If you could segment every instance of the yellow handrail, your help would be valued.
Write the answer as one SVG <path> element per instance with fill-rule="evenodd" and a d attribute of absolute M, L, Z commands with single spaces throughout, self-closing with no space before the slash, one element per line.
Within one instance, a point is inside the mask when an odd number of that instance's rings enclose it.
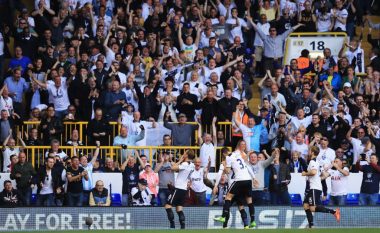
<path fill-rule="evenodd" d="M 177 160 L 182 153 L 186 150 L 191 149 L 195 151 L 195 155 L 198 156 L 200 148 L 199 146 L 128 146 L 128 150 L 132 150 L 139 151 L 140 155 L 145 154 L 148 160 L 151 164 L 157 160 L 157 156 L 153 156 L 159 151 L 169 150 L 173 152 Z M 27 155 L 27 160 L 32 163 L 33 167 L 38 167 L 44 163 L 47 152 L 52 148 L 49 146 L 28 146 L 23 149 Z M 122 163 L 121 150 L 122 148 L 119 146 L 101 146 L 100 151 L 99 158 L 103 160 L 107 157 L 111 158 L 115 161 Z M 96 148 L 95 146 L 78 146 L 75 147 L 80 154 L 92 156 Z M 64 152 L 70 157 L 73 156 L 73 146 L 60 146 L 59 149 Z M 221 149 L 224 147 L 216 147 L 217 155 L 216 153 L 217 159 L 216 161 L 218 165 L 221 161 Z M 230 147 L 227 148 L 231 151 Z"/>

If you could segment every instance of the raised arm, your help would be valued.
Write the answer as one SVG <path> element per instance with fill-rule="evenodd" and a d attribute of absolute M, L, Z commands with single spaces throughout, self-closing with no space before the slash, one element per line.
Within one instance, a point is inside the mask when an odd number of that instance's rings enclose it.
<path fill-rule="evenodd" d="M 227 69 L 228 67 L 232 66 L 243 59 L 244 55 L 240 55 L 242 56 L 238 56 L 235 60 L 231 61 L 223 66 L 223 71 Z"/>
<path fill-rule="evenodd" d="M 182 30 L 183 26 L 180 22 L 178 30 L 178 39 L 180 47 L 181 50 L 184 44 L 183 40 L 182 39 Z"/>
<path fill-rule="evenodd" d="M 47 87 L 47 83 L 44 83 L 35 78 L 35 77 L 34 73 L 31 78 L 32 80 L 33 81 L 39 86 L 42 88 L 46 89 Z"/>
<path fill-rule="evenodd" d="M 95 163 L 100 152 L 100 141 L 96 141 L 96 149 L 92 158 L 90 162 L 93 166 L 94 164 Z"/>

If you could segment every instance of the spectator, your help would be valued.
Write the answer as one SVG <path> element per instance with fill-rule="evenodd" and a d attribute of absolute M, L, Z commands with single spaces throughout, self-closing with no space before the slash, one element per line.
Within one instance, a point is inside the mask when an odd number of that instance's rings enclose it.
<path fill-rule="evenodd" d="M 264 119 L 260 124 L 256 124 L 256 122 L 253 116 L 249 116 L 247 125 L 237 122 L 233 119 L 234 123 L 239 127 L 242 132 L 244 141 L 248 142 L 247 143 L 247 151 L 254 150 L 252 151 L 259 152 L 260 150 L 260 146 L 262 137 L 263 138 L 267 138 L 268 136 L 268 132 L 266 127 L 266 123 Z"/>
<path fill-rule="evenodd" d="M 55 199 L 55 195 L 56 189 L 62 185 L 61 173 L 59 173 L 59 169 L 54 168 L 55 161 L 54 157 L 48 157 L 45 161 L 45 165 L 40 168 L 37 174 L 37 181 L 36 181 L 38 189 L 37 194 L 38 192 L 37 199 L 37 206 L 42 206 L 47 207 L 56 206 Z"/>
<path fill-rule="evenodd" d="M 39 86 L 48 90 L 49 96 L 49 102 L 54 105 L 55 110 L 56 112 L 56 116 L 58 119 L 62 119 L 67 113 L 67 109 L 70 104 L 68 93 L 68 88 L 70 84 L 71 80 L 64 77 L 60 77 L 58 73 L 54 71 L 51 72 L 52 79 L 46 83 L 43 83 L 32 76 L 32 81 L 36 82 Z"/>
<path fill-rule="evenodd" d="M 347 10 L 343 7 L 343 3 L 342 0 L 336 0 L 335 3 L 336 3 L 336 7 L 331 10 L 331 13 L 334 20 L 334 26 L 333 30 L 337 32 L 344 32 L 346 31 L 346 27 L 348 14 Z"/>
<path fill-rule="evenodd" d="M 10 180 L 5 180 L 4 183 L 4 188 L 0 194 L 0 206 L 3 207 L 16 207 L 21 206 L 22 200 L 22 199 L 18 191 L 19 190 L 14 189 Z"/>
<path fill-rule="evenodd" d="M 32 182 L 32 178 L 36 173 L 31 163 L 26 161 L 26 156 L 25 152 L 20 152 L 19 155 L 19 160 L 17 164 L 15 164 L 12 170 L 10 177 L 12 180 L 16 180 L 17 185 L 17 189 L 19 193 L 21 200 L 23 206 L 30 206 L 30 201 L 32 192 L 32 188 L 34 188 L 34 184 Z"/>
<path fill-rule="evenodd" d="M 289 205 L 290 203 L 290 199 L 288 191 L 288 187 L 287 187 L 291 180 L 291 177 L 289 168 L 285 163 L 281 162 L 280 161 L 280 153 L 276 152 L 275 155 L 273 162 L 274 162 L 270 169 L 270 177 L 269 190 L 271 199 L 271 203 L 272 205 L 279 204 Z"/>
<path fill-rule="evenodd" d="M 216 126 L 215 126 L 217 118 L 215 117 L 214 116 L 212 124 L 211 133 L 206 133 L 202 135 L 202 127 L 203 126 L 199 125 L 198 130 L 198 142 L 200 146 L 199 159 L 200 157 L 201 163 L 201 167 L 205 168 L 210 167 L 207 169 L 211 172 L 215 172 L 216 170 L 216 147 L 217 141 L 216 130 Z"/>
<path fill-rule="evenodd" d="M 207 166 L 202 168 L 201 163 L 202 163 L 200 158 L 196 158 L 194 161 L 194 166 L 195 164 L 194 170 L 191 174 L 189 178 L 190 182 L 190 186 L 191 190 L 194 194 L 194 203 L 190 203 L 193 205 L 200 206 L 205 206 L 206 204 L 206 192 L 207 188 L 204 182 L 205 179 L 207 179 L 208 170 Z"/>
<path fill-rule="evenodd" d="M 152 168 L 150 164 L 151 163 L 145 163 L 144 169 L 141 173 L 140 172 L 139 179 L 145 179 L 147 182 L 147 186 L 149 189 L 152 195 L 152 199 L 156 199 L 158 196 L 158 192 L 157 187 L 159 183 L 159 178 L 158 173 L 155 172 Z M 154 201 L 156 200 L 151 200 Z"/>
<path fill-rule="evenodd" d="M 22 75 L 24 73 L 28 67 L 32 63 L 30 58 L 26 56 L 23 56 L 23 51 L 21 47 L 17 46 L 15 48 L 15 58 L 12 58 L 9 64 L 9 68 L 13 70 L 15 69 L 19 69 Z M 19 96 L 18 98 L 20 98 Z"/>
<path fill-rule="evenodd" d="M 139 109 L 138 109 L 141 114 L 141 119 L 146 120 L 152 117 L 157 120 L 156 102 L 156 98 L 158 93 L 159 86 L 160 86 L 158 81 L 154 86 L 153 91 L 147 86 L 144 87 L 143 92 L 141 92 L 141 90 L 139 86 L 135 80 L 134 83 L 134 87 L 136 91 L 137 97 L 138 95 L 138 103 Z"/>
<path fill-rule="evenodd" d="M 376 205 L 377 200 L 379 191 L 380 173 L 380 168 L 378 165 L 378 159 L 376 155 L 372 154 L 369 161 L 366 158 L 362 157 L 359 158 L 356 163 L 356 169 L 363 172 L 363 177 L 360 192 L 359 201 L 359 205 Z M 364 162 L 363 164 L 362 166 L 362 162 Z"/>
<path fill-rule="evenodd" d="M 22 106 L 22 102 L 24 94 L 27 90 L 28 88 L 28 84 L 24 78 L 22 76 L 22 69 L 15 67 L 12 72 L 12 76 L 8 77 L 4 80 L 4 82 L 7 86 L 9 93 L 8 95 L 12 98 L 14 112 L 18 114 L 21 118 L 23 118 L 25 112 Z"/>
<path fill-rule="evenodd" d="M 291 158 L 289 162 L 289 169 L 291 173 L 302 173 L 303 171 L 307 171 L 307 165 L 306 161 L 302 156 L 301 158 L 301 153 L 298 151 L 292 151 L 291 154 Z"/>
<path fill-rule="evenodd" d="M 140 112 L 136 111 L 134 112 L 133 113 L 133 119 L 131 120 L 122 121 L 122 124 L 127 127 L 129 135 L 133 135 L 137 136 L 141 133 L 142 129 L 140 126 L 142 126 L 147 129 L 153 129 L 157 127 L 157 124 L 154 118 L 150 117 L 147 121 L 145 120 L 141 120 L 141 116 Z M 136 142 L 136 146 L 147 146 L 147 138 L 145 134 L 144 134 L 142 139 L 137 141 Z"/>
<path fill-rule="evenodd" d="M 120 172 L 119 168 L 118 167 L 118 163 L 114 162 L 113 158 L 107 157 L 105 161 L 104 172 L 105 173 L 116 173 Z"/>
<path fill-rule="evenodd" d="M 342 159 L 336 158 L 333 163 L 333 168 L 324 173 L 323 172 L 323 177 L 327 177 L 331 176 L 331 189 L 329 205 L 340 206 L 341 206 L 345 205 L 346 201 L 348 182 L 349 170 L 347 167 L 343 167 Z"/>
<path fill-rule="evenodd" d="M 271 26 L 269 30 L 269 35 L 267 35 L 259 28 L 257 26 L 252 20 L 252 17 L 247 17 L 249 23 L 253 26 L 254 30 L 258 32 L 264 44 L 264 70 L 274 70 L 272 69 L 278 66 L 282 63 L 283 51 L 282 49 L 278 49 L 278 48 L 282 48 L 285 40 L 288 35 L 295 30 L 304 25 L 300 24 L 299 24 L 289 29 L 282 34 L 281 35 L 277 35 L 277 30 L 275 26 Z M 269 17 L 268 20 L 270 20 Z"/>
<path fill-rule="evenodd" d="M 67 146 L 82 146 L 84 145 L 82 141 L 80 140 L 79 135 L 79 131 L 77 129 L 73 129 L 71 133 L 71 135 L 69 139 L 66 143 Z"/>
<path fill-rule="evenodd" d="M 68 157 L 66 153 L 60 149 L 60 145 L 59 141 L 55 139 L 56 140 L 52 140 L 50 144 L 51 147 L 49 151 L 46 152 L 45 157 L 47 157 L 51 154 L 55 157 L 57 156 L 62 160 L 66 159 Z"/>
<path fill-rule="evenodd" d="M 67 191 L 67 205 L 72 207 L 74 206 L 78 207 L 82 206 L 83 202 L 83 179 L 88 180 L 89 178 L 87 171 L 82 167 L 79 166 L 79 158 L 76 156 L 74 156 L 70 159 L 72 160 L 71 165 L 71 167 L 67 168 L 67 170 L 66 174 L 68 182 Z"/>
<path fill-rule="evenodd" d="M 187 146 L 191 145 L 191 143 L 193 136 L 193 132 L 198 129 L 198 125 L 194 125 L 186 124 L 187 119 L 185 114 L 181 113 L 180 115 L 179 113 L 179 123 L 177 124 L 172 124 L 168 123 L 167 118 L 165 118 L 164 123 L 164 127 L 165 127 L 171 130 L 171 137 L 174 138 L 172 146 Z"/>
<path fill-rule="evenodd" d="M 7 138 L 4 140 L 3 145 L 2 151 L 3 169 L 2 171 L 5 173 L 10 173 L 13 167 L 12 166 L 11 159 L 12 155 L 18 155 L 26 146 L 24 142 L 21 137 L 21 132 L 17 132 L 17 137 L 20 141 L 22 145 L 21 147 L 16 147 L 16 143 L 15 139 L 12 138 L 12 130 L 9 130 L 9 134 Z"/>
<path fill-rule="evenodd" d="M 185 114 L 188 119 L 193 120 L 195 115 L 195 111 L 197 107 L 198 103 L 198 100 L 196 95 L 190 92 L 190 84 L 188 83 L 184 83 L 183 86 L 182 92 L 177 98 L 177 103 L 176 107 L 180 113 L 181 114 Z"/>
<path fill-rule="evenodd" d="M 88 142 L 89 145 L 95 145 L 97 140 L 98 141 L 99 141 L 101 145 L 109 145 L 109 141 L 108 141 L 110 130 L 110 126 L 108 122 L 104 119 L 102 110 L 98 108 L 98 109 L 95 110 L 95 118 L 90 121 L 89 121 L 87 130 Z"/>
<path fill-rule="evenodd" d="M 120 130 L 120 134 L 114 138 L 113 145 L 116 146 L 122 146 L 122 161 L 125 161 L 127 158 L 126 151 L 124 151 L 128 148 L 125 146 L 136 146 L 136 142 L 142 140 L 145 136 L 145 129 L 143 125 L 141 125 L 139 126 L 141 130 L 139 134 L 137 135 L 128 135 L 128 128 L 124 126 L 121 126 Z"/>
<path fill-rule="evenodd" d="M 79 157 L 80 165 L 83 169 L 84 168 L 88 175 L 88 179 L 86 180 L 84 176 L 82 180 L 83 184 L 83 202 L 84 206 L 87 206 L 89 201 L 89 197 L 91 190 L 93 186 L 93 180 L 92 176 L 93 172 L 94 164 L 97 159 L 100 152 L 100 143 L 98 140 L 96 143 L 96 149 L 90 161 L 88 163 L 88 156 L 83 154 Z M 76 156 L 77 152 L 76 146 L 75 145 L 73 149 L 74 153 L 74 156 Z"/>
<path fill-rule="evenodd" d="M 139 165 L 140 164 L 142 164 L 141 160 L 139 156 L 134 156 L 129 155 L 127 159 L 122 164 L 120 169 L 122 173 L 123 178 L 122 195 L 122 206 L 128 206 L 132 203 L 131 200 L 132 200 L 131 193 L 132 188 L 136 187 L 137 186 L 137 182 L 139 178 Z M 137 162 L 135 157 L 139 160 L 139 164 L 135 163 Z"/>
<path fill-rule="evenodd" d="M 299 152 L 299 155 L 301 159 L 307 160 L 308 149 L 308 145 L 305 143 L 304 138 L 304 134 L 300 133 L 297 133 L 294 139 L 291 135 L 288 135 L 289 142 L 291 143 L 291 152 Z"/>
<path fill-rule="evenodd" d="M 89 206 L 110 206 L 111 202 L 110 198 L 110 194 L 106 188 L 104 188 L 104 184 L 103 181 L 99 180 L 97 181 L 96 182 L 95 186 L 91 191 L 89 197 Z"/>
<path fill-rule="evenodd" d="M 63 128 L 62 122 L 60 118 L 56 115 L 55 109 L 52 105 L 47 108 L 47 113 L 45 118 L 42 119 L 40 124 L 39 127 L 39 131 L 42 132 L 44 143 L 45 144 L 49 144 L 53 139 L 60 140 Z"/>
<path fill-rule="evenodd" d="M 110 121 L 114 121 L 117 120 L 120 113 L 122 109 L 122 107 L 126 102 L 126 97 L 125 93 L 120 90 L 120 82 L 116 80 L 112 81 L 112 86 L 111 91 L 109 91 L 105 94 L 105 98 L 104 105 L 107 109 L 107 117 Z"/>
<path fill-rule="evenodd" d="M 253 151 L 249 153 L 249 165 L 250 167 L 253 171 L 255 175 L 258 185 L 252 189 L 252 194 L 253 200 L 255 205 L 264 205 L 266 201 L 266 191 L 264 191 L 265 187 L 265 170 L 273 161 L 276 155 L 276 153 L 279 153 L 278 149 L 274 149 L 276 150 L 272 152 L 272 156 L 270 157 L 265 160 L 259 160 L 257 153 Z M 266 151 L 263 152 L 266 153 Z"/>
<path fill-rule="evenodd" d="M 163 207 L 166 203 L 169 196 L 171 192 L 169 188 L 169 186 L 173 186 L 175 181 L 175 178 L 174 173 L 171 169 L 171 161 L 173 160 L 173 156 L 170 153 L 170 151 L 162 151 L 162 152 L 158 158 L 158 161 L 154 170 L 155 173 L 158 173 L 159 181 L 158 188 L 159 186 L 158 196 L 161 204 Z"/>
<path fill-rule="evenodd" d="M 140 179 L 138 180 L 138 184 L 137 186 L 132 188 L 131 190 L 132 200 L 132 205 L 135 206 L 151 206 L 154 199 L 154 194 L 152 194 L 148 187 L 148 184 L 146 180 L 144 179 Z"/>

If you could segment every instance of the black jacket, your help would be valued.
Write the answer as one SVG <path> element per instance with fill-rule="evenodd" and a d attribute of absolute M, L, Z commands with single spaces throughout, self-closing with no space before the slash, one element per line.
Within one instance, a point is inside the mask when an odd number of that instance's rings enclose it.
<path fill-rule="evenodd" d="M 57 167 L 53 167 L 52 171 L 51 172 L 53 189 L 54 193 L 56 192 L 57 188 L 62 186 L 64 183 L 62 180 L 61 176 L 62 170 L 60 173 L 60 169 Z M 39 193 L 40 192 L 42 187 L 40 185 L 42 182 L 43 184 L 47 175 L 46 169 L 46 165 L 45 165 L 41 167 L 40 168 L 37 173 L 35 181 L 36 181 L 37 188 L 38 186 L 37 193 Z"/>
<path fill-rule="evenodd" d="M 271 165 L 270 170 L 270 176 L 269 191 L 272 192 L 280 192 L 288 190 L 288 183 L 282 181 L 288 180 L 289 182 L 291 179 L 290 171 L 288 165 L 280 162 L 279 166 L 280 166 L 278 175 L 277 173 L 274 165 Z M 279 180 L 279 183 L 276 181 Z"/>
<path fill-rule="evenodd" d="M 198 101 L 197 96 L 189 92 L 190 93 L 181 93 L 177 98 L 177 104 L 176 106 L 179 112 L 185 114 L 186 116 L 189 120 L 193 120 L 195 115 L 195 110 L 198 103 Z M 188 104 L 182 104 L 182 102 L 185 98 L 193 103 L 192 105 Z"/>
<path fill-rule="evenodd" d="M 103 119 L 99 121 L 95 119 L 89 121 L 87 128 L 87 135 L 89 140 L 88 143 L 90 145 L 95 145 L 95 141 L 99 140 L 102 146 L 103 145 L 109 145 L 109 135 L 111 131 L 111 128 L 108 122 L 109 121 L 107 121 Z M 97 137 L 93 136 L 93 133 L 97 133 L 98 134 L 103 132 L 107 133 L 106 134 L 105 136 L 99 136 Z"/>
<path fill-rule="evenodd" d="M 15 207 L 20 206 L 21 199 L 19 193 L 16 189 L 12 189 L 11 192 L 6 192 L 5 188 L 0 194 L 0 207 Z"/>
<path fill-rule="evenodd" d="M 237 104 L 238 106 L 239 101 L 237 98 L 233 97 L 229 99 L 225 97 L 222 97 L 218 102 L 219 113 L 218 117 L 219 121 L 225 121 L 227 120 L 232 121 L 232 116 L 236 109 Z"/>
<path fill-rule="evenodd" d="M 47 119 L 47 118 L 42 119 L 39 127 L 39 131 L 42 132 L 45 145 L 46 144 L 50 144 L 50 143 L 52 139 L 56 139 L 60 140 L 61 135 L 63 131 L 63 128 L 62 121 L 56 117 L 52 117 L 49 122 Z M 49 131 L 53 129 L 55 129 L 55 133 L 53 134 L 49 133 L 51 132 Z"/>
<path fill-rule="evenodd" d="M 147 96 L 141 91 L 140 87 L 135 80 L 134 84 L 134 87 L 139 100 L 138 101 L 139 111 L 141 114 L 141 119 L 144 120 L 148 120 L 150 116 L 151 117 L 153 117 L 156 121 L 158 118 L 158 107 L 156 97 L 157 96 L 160 84 L 161 83 L 157 82 L 152 92 Z"/>
<path fill-rule="evenodd" d="M 288 166 L 289 166 L 289 169 L 291 173 L 293 173 L 296 167 L 298 173 L 302 173 L 303 171 L 307 171 L 307 168 L 308 166 L 306 162 L 303 158 L 298 158 L 298 167 L 296 166 L 296 162 L 295 162 L 291 159 Z"/>

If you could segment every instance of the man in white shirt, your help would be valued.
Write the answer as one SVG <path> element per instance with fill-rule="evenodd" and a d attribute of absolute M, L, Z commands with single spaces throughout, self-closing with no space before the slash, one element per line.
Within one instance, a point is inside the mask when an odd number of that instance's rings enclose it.
<path fill-rule="evenodd" d="M 241 43 L 244 43 L 244 40 L 242 30 L 243 28 L 247 30 L 248 30 L 248 26 L 245 20 L 241 18 L 238 17 L 238 13 L 237 8 L 233 8 L 231 11 L 231 15 L 232 17 L 227 20 L 226 23 L 232 25 L 232 28 L 231 33 L 229 38 L 230 42 L 230 43 L 234 43 L 234 41 L 235 37 L 239 37 L 241 39 Z"/>
<path fill-rule="evenodd" d="M 297 110 L 297 116 L 291 116 L 291 122 L 294 130 L 297 132 L 301 125 L 305 127 L 306 128 L 311 124 L 312 120 L 312 115 L 305 117 L 305 113 L 304 109 L 301 108 Z"/>
<path fill-rule="evenodd" d="M 206 180 L 208 171 L 207 172 L 207 167 L 202 167 L 201 164 L 201 159 L 197 157 L 194 161 L 195 170 L 191 173 L 190 178 L 190 184 L 191 182 L 190 188 L 194 191 L 195 195 L 195 205 L 200 206 L 205 206 L 206 204 L 206 192 L 207 188 L 205 184 L 204 185 L 204 180 L 205 178 Z"/>
<path fill-rule="evenodd" d="M 296 151 L 300 153 L 301 157 L 305 160 L 307 160 L 308 152 L 308 146 L 304 141 L 304 135 L 301 133 L 297 133 L 294 139 L 290 137 L 289 136 L 290 143 L 291 141 L 291 152 L 292 152 Z"/>
<path fill-rule="evenodd" d="M 48 90 L 49 96 L 49 103 L 53 103 L 54 104 L 55 112 L 55 116 L 61 119 L 67 114 L 67 109 L 70 104 L 69 98 L 68 95 L 68 87 L 70 83 L 70 79 L 68 80 L 64 77 L 59 77 L 57 72 L 53 77 L 53 81 L 51 80 L 47 81 L 47 83 L 44 83 L 38 80 L 33 76 L 32 77 L 32 81 L 36 82 L 38 86 L 39 86 Z"/>
<path fill-rule="evenodd" d="M 201 146 L 200 147 L 200 153 L 199 157 L 201 162 L 201 166 L 204 168 L 208 167 L 208 166 L 210 162 L 210 166 L 209 171 L 211 172 L 215 172 L 216 170 L 216 147 L 217 143 L 216 130 L 215 123 L 216 125 L 216 117 L 214 117 L 212 123 L 212 134 L 206 133 L 202 136 L 202 128 L 201 124 L 199 124 L 198 131 L 198 141 Z"/>
<path fill-rule="evenodd" d="M 309 163 L 307 171 L 302 172 L 302 176 L 307 176 L 307 181 L 305 193 L 305 197 L 303 202 L 303 206 L 306 213 L 307 218 L 309 225 L 309 229 L 314 227 L 313 217 L 312 212 L 316 212 L 329 213 L 333 214 L 338 222 L 340 221 L 340 210 L 338 207 L 336 210 L 328 209 L 321 205 L 322 186 L 321 182 L 320 171 L 320 165 L 317 160 L 317 156 L 320 152 L 318 147 L 312 146 L 309 150 Z"/>
<path fill-rule="evenodd" d="M 235 60 L 231 61 L 223 66 L 216 67 L 216 62 L 214 58 L 210 58 L 209 61 L 208 65 L 207 67 L 203 67 L 204 71 L 205 82 L 211 81 L 210 80 L 210 78 L 211 74 L 215 72 L 217 74 L 218 78 L 217 82 L 221 81 L 220 80 L 221 74 L 229 67 L 233 65 L 242 60 L 244 56 L 238 56 Z"/>
<path fill-rule="evenodd" d="M 329 141 L 327 137 L 322 137 L 320 140 L 319 153 L 317 157 L 317 160 L 320 165 L 322 170 L 327 170 L 331 168 L 332 167 L 332 163 L 335 159 L 336 155 L 334 150 L 328 147 L 329 143 Z"/>
<path fill-rule="evenodd" d="M 350 173 L 348 168 L 343 166 L 342 160 L 340 158 L 336 158 L 333 163 L 333 168 L 327 171 L 328 172 L 323 172 L 323 176 L 322 179 L 324 178 L 331 177 L 331 187 L 330 200 L 329 205 L 337 206 L 341 206 L 345 205 L 346 198 L 348 185 L 348 177 Z"/>
<path fill-rule="evenodd" d="M 274 82 L 271 86 L 271 93 L 269 93 L 266 97 L 269 101 L 276 109 L 279 112 L 283 110 L 280 108 L 284 108 L 285 109 L 287 105 L 285 97 L 280 93 L 278 92 L 279 88 L 277 84 L 275 83 Z"/>

